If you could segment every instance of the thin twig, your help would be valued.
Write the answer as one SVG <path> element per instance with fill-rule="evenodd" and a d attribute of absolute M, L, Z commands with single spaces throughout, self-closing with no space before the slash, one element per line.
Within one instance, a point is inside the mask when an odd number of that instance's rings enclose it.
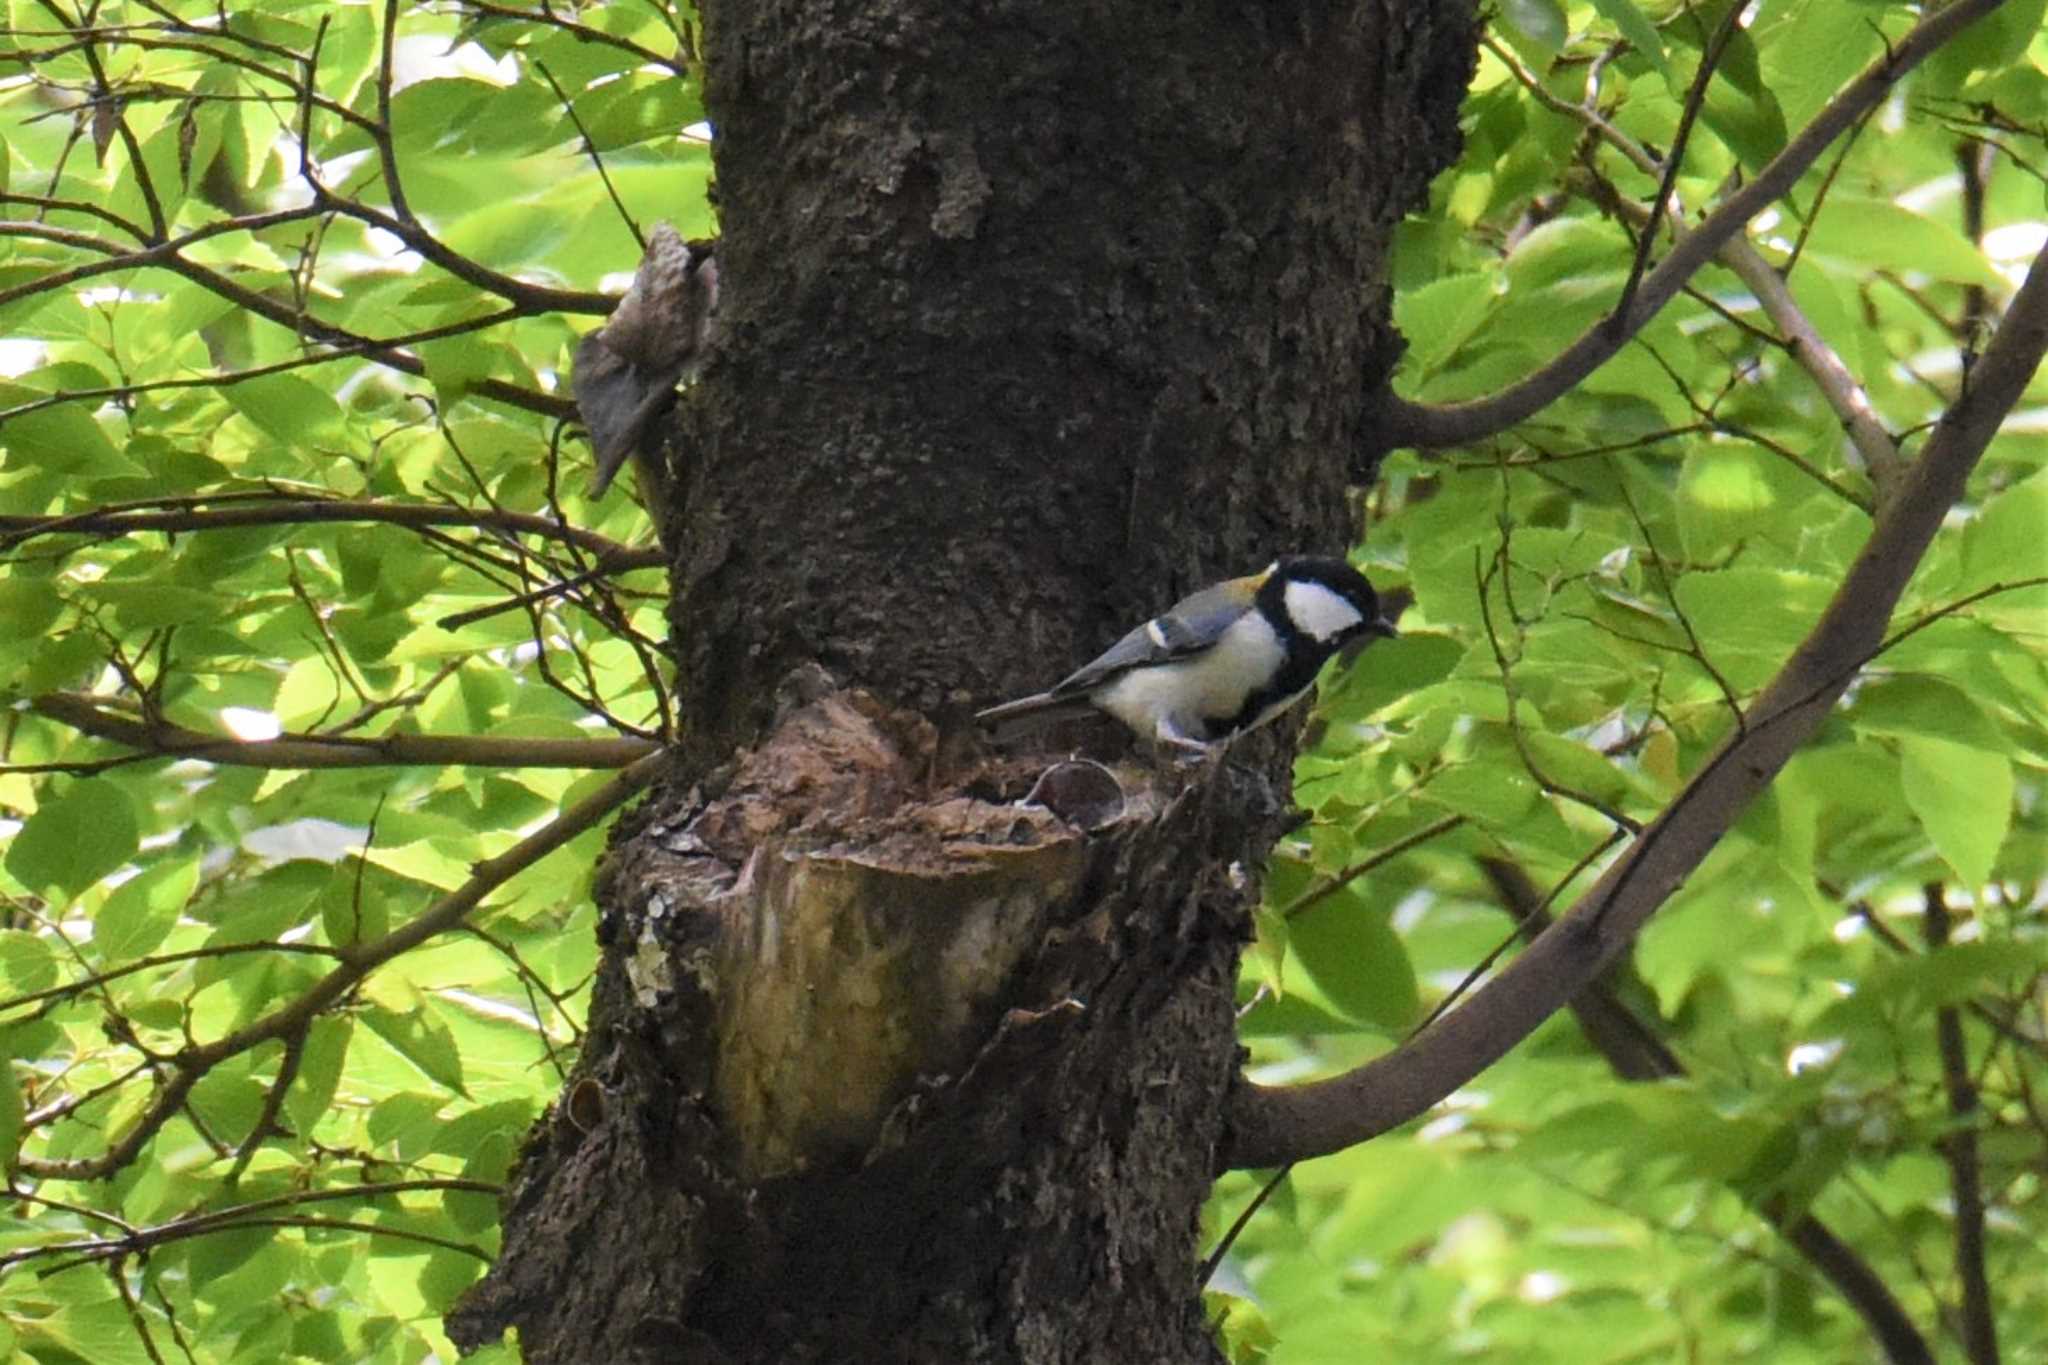
<path fill-rule="evenodd" d="M 1629 275 L 1608 320 L 1609 328 L 1625 336 L 1634 330 L 1628 323 L 1629 314 L 1658 234 L 1659 222 L 1669 204 L 1689 140 L 1704 105 L 1706 92 L 1719 63 L 1739 28 L 1746 6 L 1738 3 L 1730 6 L 1719 27 L 1704 46 L 1698 70 L 1688 90 L 1669 154 L 1665 159 L 1658 190 L 1651 203 L 1646 229 L 1641 233 Z"/>
<path fill-rule="evenodd" d="M 1383 446 L 1439 447 L 1465 444 L 1511 428 L 1572 389 L 1646 324 L 1722 246 L 1760 212 L 1788 191 L 1834 140 L 1885 98 L 1899 80 L 1962 29 L 1995 9 L 2002 0 L 1959 0 L 1929 13 L 1885 55 L 1847 85 L 1749 183 L 1729 196 L 1644 276 L 1619 327 L 1605 317 L 1534 374 L 1489 397 L 1445 405 L 1417 404 L 1387 391 L 1379 395 L 1372 439 Z"/>

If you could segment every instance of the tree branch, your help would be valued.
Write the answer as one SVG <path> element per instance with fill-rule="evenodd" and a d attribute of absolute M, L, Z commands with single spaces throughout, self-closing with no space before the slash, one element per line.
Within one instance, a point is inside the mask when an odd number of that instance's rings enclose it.
<path fill-rule="evenodd" d="M 1979 1117 L 1978 1091 L 1970 1073 L 1960 1011 L 1952 1004 L 1936 1009 L 1937 1042 L 1944 1088 L 1954 1126 L 1938 1143 L 1949 1167 L 1954 1216 L 1955 1271 L 1961 1285 L 1961 1335 L 1969 1365 L 1998 1365 L 2000 1357 L 1991 1294 L 1985 1267 L 1985 1207 L 1976 1127 Z M 1923 931 L 1928 951 L 1937 951 L 1949 943 L 1951 920 L 1941 884 L 1931 884 L 1923 890 Z"/>
<path fill-rule="evenodd" d="M 132 251 L 90 234 L 30 223 L 0 222 L 0 236 L 29 237 L 98 253 L 104 258 L 45 275 L 0 293 L 0 304 L 66 287 L 92 277 L 144 267 L 167 269 L 246 311 L 320 344 L 341 348 L 416 378 L 427 375 L 425 363 L 411 352 L 324 321 L 179 254 L 182 247 L 225 232 L 245 230 L 260 221 L 285 222 L 319 216 L 319 208 L 299 208 L 207 225 L 181 237 Z M 575 406 L 570 399 L 529 390 L 501 379 L 483 377 L 473 382 L 469 392 L 519 409 L 566 420 L 577 417 Z M 614 305 L 607 295 L 587 296 Z M 593 302 L 589 311 L 605 311 Z"/>
<path fill-rule="evenodd" d="M 1925 18 L 1825 106 L 1748 185 L 1734 193 L 1673 248 L 1670 255 L 1646 275 L 1627 313 L 1604 317 L 1542 369 L 1491 397 L 1440 406 L 1412 403 L 1385 389 L 1380 396 L 1374 437 L 1386 447 L 1437 447 L 1464 444 L 1507 430 L 1562 396 L 1618 351 L 1684 287 L 1685 283 L 1758 213 L 1789 190 L 1836 138 L 1877 105 L 1903 76 L 1970 23 L 1996 10 L 2001 0 L 1958 0 Z"/>
<path fill-rule="evenodd" d="M 169 1060 L 173 1071 L 133 1123 L 98 1156 L 50 1160 L 18 1158 L 15 1168 L 35 1178 L 87 1181 L 103 1179 L 128 1165 L 169 1118 L 182 1107 L 195 1083 L 211 1068 L 262 1043 L 291 1037 L 383 964 L 437 935 L 457 928 L 490 892 L 594 825 L 657 777 L 667 763 L 665 750 L 641 758 L 595 792 L 501 854 L 475 863 L 471 878 L 414 919 L 375 941 L 339 948 L 342 962 L 300 995 L 241 1028 L 210 1043 L 188 1045 Z"/>
<path fill-rule="evenodd" d="M 642 45 L 592 26 L 578 23 L 546 10 L 525 10 L 481 0 L 460 0 L 460 9 L 480 16 L 534 24 L 542 27 L 553 28 L 573 36 L 580 42 L 610 46 L 632 55 L 645 64 L 659 66 L 679 77 L 687 78 L 691 72 L 680 45 L 677 53 L 666 56 Z"/>
<path fill-rule="evenodd" d="M 1782 335 L 1774 340 L 1785 346 L 1815 384 L 1841 422 L 1875 483 L 1887 489 L 1903 469 L 1903 457 L 1890 433 L 1879 420 L 1864 388 L 1799 307 L 1780 272 L 1742 235 L 1734 235 L 1723 244 L 1715 257 L 1747 286 Z M 1504 45 L 1489 41 L 1486 46 L 1533 98 L 1551 110 L 1579 122 L 1645 174 L 1667 176 L 1670 168 L 1589 105 L 1575 105 L 1557 97 Z M 1628 217 L 1644 234 L 1645 250 L 1655 225 L 1661 221 L 1677 242 L 1688 234 L 1676 206 L 1657 201 L 1646 207 L 1616 193 L 1610 208 Z M 1780 451 L 1824 486 L 1869 511 L 1868 500 L 1847 491 L 1789 451 Z"/>
<path fill-rule="evenodd" d="M 625 767 L 659 749 L 660 745 L 645 739 L 503 739 L 475 736 L 439 736 L 398 733 L 373 737 L 297 733 L 269 740 L 244 740 L 192 730 L 155 717 L 138 717 L 118 710 L 115 698 L 79 693 L 51 693 L 30 700 L 29 710 L 91 736 L 166 758 L 194 759 L 226 766 L 284 769 L 470 765 L 509 768 L 611 769 Z"/>
<path fill-rule="evenodd" d="M 106 508 L 62 516 L 0 516 L 0 553 L 36 537 L 60 534 L 112 537 L 151 532 L 187 532 L 248 527 L 361 522 L 420 528 L 452 526 L 537 536 L 574 546 L 597 556 L 596 569 L 609 572 L 665 566 L 666 559 L 656 547 L 635 547 L 542 515 L 499 510 L 482 512 L 456 506 L 302 495 L 272 492 L 202 496 L 168 505 L 161 501 Z"/>
<path fill-rule="evenodd" d="M 221 390 L 259 378 L 354 358 L 373 358 L 374 352 L 485 331 L 525 316 L 519 309 L 505 309 L 491 314 L 387 338 L 368 339 L 356 344 L 327 344 L 325 349 L 249 368 L 184 377 L 143 381 L 92 388 L 68 388 L 0 410 L 0 425 L 15 417 L 68 404 L 86 404 L 89 410 L 111 400 L 125 403 L 140 394 L 187 389 Z"/>
<path fill-rule="evenodd" d="M 1592 980 L 1695 869 L 1753 799 L 1818 727 L 1857 671 L 1881 650 L 1891 612 L 1998 425 L 2024 390 L 2048 348 L 2048 248 L 2043 248 L 1958 401 L 1943 416 L 1818 622 L 1753 705 L 1746 728 L 1727 738 L 1673 801 L 1564 917 L 1470 1000 L 1393 1052 L 1338 1077 L 1290 1089 L 1242 1083 L 1234 1090 L 1218 1164 L 1225 1168 L 1274 1165 L 1340 1150 L 1407 1122 L 1483 1071 Z"/>

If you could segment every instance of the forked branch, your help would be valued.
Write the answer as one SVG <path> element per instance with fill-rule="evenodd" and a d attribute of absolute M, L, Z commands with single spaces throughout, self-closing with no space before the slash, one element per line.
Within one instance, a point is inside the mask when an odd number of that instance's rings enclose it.
<path fill-rule="evenodd" d="M 1743 811 L 1817 729 L 1860 668 L 1881 651 L 1891 614 L 1944 518 L 1963 495 L 1967 478 L 2048 352 L 2048 247 L 2036 259 L 1961 396 L 1935 427 L 1920 459 L 1905 474 L 1827 609 L 1749 711 L 1747 725 L 1727 738 L 1659 817 L 1641 832 L 1587 894 L 1518 958 L 1469 1000 L 1395 1051 L 1336 1078 L 1297 1087 L 1275 1089 L 1243 1082 L 1234 1092 L 1220 1163 L 1224 1168 L 1272 1166 L 1342 1150 L 1418 1116 L 1492 1064 L 1595 978 L 1710 852 Z"/>
<path fill-rule="evenodd" d="M 1660 264 L 1645 275 L 1625 311 L 1604 317 L 1539 371 L 1489 397 L 1445 405 L 1416 404 L 1388 392 L 1382 396 L 1374 436 L 1383 448 L 1452 446 L 1473 442 L 1513 427 L 1572 389 L 1631 340 L 1749 221 L 1790 190 L 1829 146 L 1881 101 L 1904 75 L 1971 23 L 1995 11 L 2001 0 L 1959 0 L 1929 15 L 1829 102 L 1749 184 L 1732 194 L 1680 241 Z"/>

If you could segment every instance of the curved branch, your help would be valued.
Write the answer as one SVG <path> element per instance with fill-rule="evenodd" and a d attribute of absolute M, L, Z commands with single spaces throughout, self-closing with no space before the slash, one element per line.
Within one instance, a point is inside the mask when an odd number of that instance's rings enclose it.
<path fill-rule="evenodd" d="M 109 698 L 77 693 L 54 693 L 31 699 L 27 709 L 88 735 L 166 758 L 194 759 L 221 765 L 277 769 L 471 765 L 510 768 L 610 769 L 624 767 L 658 750 L 660 746 L 644 739 L 498 739 L 483 737 L 397 734 L 375 737 L 303 734 L 248 741 L 201 732 L 156 719 L 142 719 L 111 709 Z"/>
<path fill-rule="evenodd" d="M 1779 1230 L 1780 1234 L 1812 1264 L 1860 1314 L 1892 1365 L 1935 1365 L 1936 1358 L 1925 1338 L 1886 1283 L 1874 1271 L 1868 1261 L 1818 1219 L 1779 1196 L 1765 1202 L 1760 1211 Z"/>
<path fill-rule="evenodd" d="M 484 17 L 529 23 L 544 27 L 550 27 L 573 36 L 580 42 L 613 47 L 637 58 L 647 64 L 666 68 L 678 77 L 687 77 L 691 71 L 680 53 L 666 57 L 652 49 L 597 28 L 582 24 L 544 10 L 530 11 L 480 0 L 462 0 L 461 9 Z"/>
<path fill-rule="evenodd" d="M 1793 298 L 1784 276 L 1766 260 L 1745 235 L 1738 234 L 1725 241 L 1716 258 L 1743 282 L 1782 335 L 1767 338 L 1786 347 L 1832 407 L 1875 482 L 1888 489 L 1902 468 L 1903 458 L 1894 439 L 1878 418 L 1866 391 Z M 1580 123 L 1646 175 L 1663 176 L 1670 167 L 1588 105 L 1575 105 L 1556 96 L 1505 46 L 1488 39 L 1486 46 L 1530 96 L 1550 110 Z M 1614 192 L 1612 207 L 1643 231 L 1644 246 L 1659 223 L 1678 241 L 1687 234 L 1675 203 L 1659 216 L 1656 203 L 1646 208 Z M 1868 511 L 1867 501 L 1843 489 L 1791 451 L 1778 451 L 1825 487 Z"/>
<path fill-rule="evenodd" d="M 1272 1166 L 1342 1150 L 1414 1118 L 1492 1064 L 1593 979 L 1696 868 L 1748 805 L 1819 726 L 1861 666 L 1882 650 L 1890 614 L 1950 508 L 1962 497 L 1968 475 L 2048 351 L 2048 248 L 2043 248 L 1959 399 L 1938 422 L 1919 461 L 1907 472 L 1825 612 L 1752 707 L 1745 727 L 1725 740 L 1687 785 L 1568 913 L 1470 1000 L 1391 1053 L 1338 1077 L 1294 1088 L 1270 1088 L 1242 1082 L 1233 1092 L 1218 1163 L 1224 1168 Z"/>
<path fill-rule="evenodd" d="M 462 1177 L 441 1177 L 358 1184 L 292 1192 L 261 1198 L 237 1205 L 199 1212 L 152 1227 L 123 1226 L 121 1235 L 25 1247 L 0 1256 L 0 1271 L 40 1257 L 71 1255 L 87 1258 L 136 1254 L 168 1242 L 243 1225 L 253 1225 L 256 1217 L 271 1210 L 339 1200 L 372 1201 L 407 1193 L 461 1191 L 492 1195 L 502 1194 L 501 1186 Z M 38 1195 L 30 1196 L 38 1202 L 63 1207 Z M 104 1216 L 85 1209 L 70 1209 L 89 1216 Z"/>
<path fill-rule="evenodd" d="M 1375 438 L 1386 447 L 1440 447 L 1467 443 L 1509 429 L 1563 395 L 1615 354 L 1683 288 L 1687 281 L 1756 215 L 1789 190 L 1834 140 L 1880 102 L 1904 75 L 1969 24 L 1995 10 L 2002 0 L 1958 0 L 1923 19 L 1881 59 L 1863 72 L 1821 110 L 1750 183 L 1723 202 L 1645 276 L 1627 311 L 1601 320 L 1539 371 L 1491 397 L 1440 406 L 1414 403 L 1384 389 L 1379 399 Z"/>
<path fill-rule="evenodd" d="M 74 997 L 130 975 L 166 966 L 260 952 L 321 956 L 338 959 L 343 956 L 341 950 L 322 944 L 255 941 L 251 942 L 218 944 L 129 960 L 109 969 L 56 985 L 0 1000 L 0 1014 L 51 999 Z"/>

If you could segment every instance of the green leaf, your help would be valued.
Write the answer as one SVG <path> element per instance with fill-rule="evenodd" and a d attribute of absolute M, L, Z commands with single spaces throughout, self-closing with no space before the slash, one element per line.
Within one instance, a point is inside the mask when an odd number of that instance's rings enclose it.
<path fill-rule="evenodd" d="M 36 889 L 54 888 L 68 896 L 79 893 L 125 863 L 137 851 L 140 836 L 135 808 L 126 791 L 111 778 L 87 778 L 76 781 L 44 801 L 10 842 L 4 863 L 9 871 L 22 885 Z"/>
<path fill-rule="evenodd" d="M 390 930 L 389 902 L 381 884 L 373 879 L 356 877 L 352 866 L 346 875 L 332 878 L 319 896 L 319 903 L 324 935 L 332 945 L 345 946 L 377 940 Z"/>
<path fill-rule="evenodd" d="M 221 393 L 236 410 L 275 440 L 295 450 L 305 450 L 315 445 L 338 443 L 344 439 L 344 419 L 340 408 L 328 391 L 293 373 L 269 375 L 228 386 Z"/>
<path fill-rule="evenodd" d="M 1673 593 L 1709 653 L 1718 662 L 1723 656 L 1750 653 L 1781 657 L 1794 646 L 1825 607 L 1832 584 L 1819 576 L 1762 568 L 1735 568 L 1721 571 L 1688 574 L 1678 580 Z"/>
<path fill-rule="evenodd" d="M 1257 959 L 1264 969 L 1264 984 L 1273 997 L 1285 996 L 1284 966 L 1289 942 L 1286 919 L 1262 903 L 1255 912 L 1255 930 L 1254 947 Z"/>
<path fill-rule="evenodd" d="M 38 1313 L 16 1315 L 12 1324 L 22 1345 L 21 1358 L 39 1365 L 46 1361 L 59 1365 L 87 1362 L 91 1365 L 157 1365 L 139 1340 L 125 1306 L 109 1292 L 103 1297 L 92 1296 L 75 1285 L 65 1285 L 52 1310 L 49 1300 L 36 1306 Z"/>
<path fill-rule="evenodd" d="M 27 672 L 16 679 L 23 692 L 31 695 L 45 691 L 77 687 L 105 663 L 104 643 L 85 631 L 74 631 L 56 638 L 39 641 L 31 657 Z"/>
<path fill-rule="evenodd" d="M 490 1183 L 503 1183 L 518 1153 L 524 1129 L 517 1133 L 500 1131 L 486 1135 L 478 1143 L 461 1170 L 464 1179 Z M 500 1217 L 499 1200 L 493 1195 L 467 1190 L 451 1190 L 446 1193 L 445 1207 L 451 1222 L 466 1233 L 480 1233 L 497 1225 Z"/>
<path fill-rule="evenodd" d="M 693 82 L 677 81 L 665 73 L 635 71 L 618 80 L 606 82 L 575 102 L 581 124 L 598 150 L 607 152 L 653 139 L 673 139 L 676 130 L 703 116 L 702 104 Z"/>
<path fill-rule="evenodd" d="M 435 1248 L 428 1255 L 419 1275 L 419 1290 L 428 1308 L 435 1312 L 445 1312 L 489 1267 L 489 1263 L 481 1258 L 445 1248 Z"/>
<path fill-rule="evenodd" d="M 413 82 L 391 98 L 391 122 L 400 141 L 418 150 L 428 150 L 459 136 L 468 125 L 477 121 L 501 92 L 495 84 L 465 77 L 437 77 Z"/>
<path fill-rule="evenodd" d="M 1903 1002 L 1918 1015 L 1982 998 L 1985 991 L 2001 988 L 2005 983 L 2038 970 L 2045 954 L 2039 944 L 2007 942 L 1953 943 L 1921 955 L 1886 964 L 1882 974 L 1873 973 L 1872 986 L 1883 993 L 1887 1003 Z"/>
<path fill-rule="evenodd" d="M 41 636 L 56 622 L 63 609 L 62 599 L 48 580 L 23 577 L 0 578 L 0 618 L 19 639 L 26 640 Z"/>
<path fill-rule="evenodd" d="M 1386 909 L 1368 904 L 1355 888 L 1344 887 L 1291 916 L 1288 922 L 1289 946 L 1304 971 L 1327 1000 L 1352 1020 L 1393 1030 L 1413 1023 L 1419 1006 L 1415 973 L 1402 943 L 1390 926 Z"/>
<path fill-rule="evenodd" d="M 500 356 L 500 348 L 474 334 L 467 334 L 420 344 L 417 349 L 442 403 L 450 407 L 469 394 L 479 381 L 492 375 Z"/>
<path fill-rule="evenodd" d="M 342 1334 L 343 1313 L 336 1311 L 302 1311 L 292 1314 L 291 1351 L 297 1358 L 310 1361 L 325 1360 L 336 1361 L 349 1358 L 349 1347 Z"/>
<path fill-rule="evenodd" d="M 113 470 L 132 471 L 132 467 L 116 450 L 95 420 L 79 406 L 59 406 L 9 417 L 5 424 L 5 448 L 9 470 L 38 469 L 55 474 L 89 473 L 96 476 Z M 13 406 L 48 396 L 45 392 L 14 384 L 0 383 L 0 406 Z"/>
<path fill-rule="evenodd" d="M 21 1139 L 22 1127 L 26 1112 L 24 1097 L 10 1056 L 0 1055 L 0 1167 L 11 1171 L 14 1167 Z"/>
<path fill-rule="evenodd" d="M 375 1006 L 364 1009 L 359 1016 L 369 1028 L 431 1079 L 457 1093 L 464 1093 L 462 1058 L 449 1028 L 433 1016 L 431 1003 L 421 996 L 417 1008 L 403 1013 Z"/>
<path fill-rule="evenodd" d="M 1893 736 L 1927 736 L 1993 752 L 2006 752 L 2008 743 L 1995 723 L 1967 693 L 1942 679 L 1921 675 L 1905 675 L 1875 680 L 1857 691 L 1849 715 L 1858 731 Z"/>
<path fill-rule="evenodd" d="M 1417 631 L 1389 640 L 1376 641 L 1349 663 L 1341 659 L 1326 672 L 1319 699 L 1319 712 L 1333 725 L 1362 722 L 1388 704 L 1447 677 L 1466 652 L 1466 646 L 1446 636 Z"/>
<path fill-rule="evenodd" d="M 1948 94 L 1959 93 L 1972 73 L 2015 66 L 2026 69 L 2025 53 L 2043 29 L 2044 13 L 2048 13 L 2048 0 L 2006 0 L 1966 27 L 1931 56 L 1926 67 L 1927 79 Z M 2039 70 L 2030 73 L 2038 85 Z"/>
<path fill-rule="evenodd" d="M 188 1257 L 188 1271 L 205 1298 L 217 1295 L 222 1287 L 217 1283 L 271 1245 L 279 1232 L 275 1227 L 230 1225 L 193 1239 L 193 1247 Z M 216 1303 L 233 1303 L 232 1299 L 213 1298 Z"/>
<path fill-rule="evenodd" d="M 1752 28 L 1763 58 L 1765 81 L 1783 106 L 1786 123 L 1800 128 L 1844 85 L 1883 50 L 1884 35 L 1868 5 L 1841 3 L 1837 0 L 1796 0 L 1792 3 L 1766 7 Z"/>
<path fill-rule="evenodd" d="M 1677 93 L 1680 88 L 1670 68 L 1663 44 L 1655 29 L 1631 0 L 1593 0 L 1594 8 L 1612 23 L 1635 50 L 1647 59 L 1663 78 L 1667 89 Z"/>
<path fill-rule="evenodd" d="M 1410 343 L 1402 374 L 1421 380 L 1451 357 L 1474 334 L 1499 302 L 1498 284 L 1492 276 L 1465 273 L 1435 280 L 1422 288 L 1396 298 L 1395 322 Z"/>
<path fill-rule="evenodd" d="M 297 1076 L 284 1101 L 284 1108 L 295 1129 L 302 1135 L 311 1134 L 328 1113 L 344 1074 L 353 1027 L 352 1021 L 343 1017 L 324 1016 L 311 1022 L 301 1054 Z"/>
<path fill-rule="evenodd" d="M 1727 44 L 1701 110 L 1701 123 L 1712 129 L 1752 172 L 1762 167 L 1783 148 L 1788 138 L 1785 118 L 1774 94 L 1761 80 L 1758 50 L 1748 34 L 1738 28 Z"/>
<path fill-rule="evenodd" d="M 523 1097 L 486 1105 L 463 1114 L 441 1126 L 434 1139 L 434 1149 L 472 1162 L 477 1153 L 501 1138 L 516 1146 L 534 1123 L 538 1107 L 530 1100 Z M 495 1167 L 487 1164 L 476 1168 L 472 1178 L 493 1182 L 502 1180 L 509 1169 L 509 1164 Z"/>
<path fill-rule="evenodd" d="M 1553 52 L 1564 44 L 1568 30 L 1563 8 L 1556 0 L 1505 0 L 1499 7 L 1498 16 L 1511 35 L 1539 49 Z"/>
<path fill-rule="evenodd" d="M 211 907 L 218 918 L 206 945 L 212 947 L 230 944 L 269 942 L 310 918 L 318 885 L 329 881 L 329 869 L 302 859 L 281 865 L 263 877 L 248 879 L 236 894 Z"/>
<path fill-rule="evenodd" d="M 182 859 L 153 867 L 117 887 L 94 917 L 93 947 L 104 963 L 121 963 L 146 956 L 164 941 L 198 883 L 199 867 L 197 859 Z"/>
<path fill-rule="evenodd" d="M 1512 826 L 1531 814 L 1540 799 L 1540 788 L 1519 765 L 1506 767 L 1497 762 L 1465 762 L 1441 770 L 1421 792 L 1424 799 L 1490 826 Z"/>
<path fill-rule="evenodd" d="M 1963 582 L 1957 586 L 1966 591 L 2027 579 L 2048 577 L 2048 537 L 2042 530 L 2048 526 L 2048 471 L 2008 488 L 1989 500 L 1964 529 L 1961 554 Z M 2036 588 L 2034 595 L 2038 601 L 2042 592 Z"/>
<path fill-rule="evenodd" d="M 218 593 L 161 583 L 101 582 L 83 586 L 81 594 L 110 608 L 117 623 L 125 630 L 142 632 L 219 620 L 224 607 Z"/>
<path fill-rule="evenodd" d="M 1268 1359 L 1281 1341 L 1254 1300 L 1208 1288 L 1203 1295 L 1203 1313 L 1215 1327 L 1226 1358 L 1233 1365 L 1258 1365 Z"/>
<path fill-rule="evenodd" d="M 1842 195 L 1818 219 L 1807 239 L 1806 255 L 1835 262 L 1848 274 L 1859 280 L 1880 269 L 1920 274 L 1963 284 L 1974 284 L 2001 291 L 2009 286 L 1976 245 L 1955 228 L 1890 201 Z"/>
<path fill-rule="evenodd" d="M 251 1075 L 239 1063 L 232 1067 L 221 1067 L 208 1072 L 194 1085 L 190 1100 L 193 1110 L 205 1123 L 208 1131 L 228 1142 L 239 1143 L 254 1129 L 265 1103 L 266 1085 Z"/>
<path fill-rule="evenodd" d="M 1899 738 L 1905 801 L 1966 890 L 1975 891 L 1991 880 L 1997 855 L 2011 824 L 2014 778 L 2011 762 L 2006 756 L 1942 739 L 1909 736 Z"/>
<path fill-rule="evenodd" d="M 368 1126 L 369 1135 L 374 1143 L 391 1147 L 400 1158 L 411 1159 L 433 1149 L 433 1140 L 441 1123 L 440 1114 L 447 1102 L 446 1096 L 429 1095 L 417 1092 L 403 1092 L 379 1101 L 372 1111 Z"/>
<path fill-rule="evenodd" d="M 1292 992 L 1284 997 L 1265 996 L 1238 1020 L 1238 1034 L 1245 1039 L 1351 1036 L 1361 1033 L 1361 1026 L 1357 1021 L 1340 1016 L 1298 992 Z"/>
<path fill-rule="evenodd" d="M 1594 221 L 1569 217 L 1555 219 L 1538 226 L 1518 241 L 1507 262 L 1508 300 L 1527 299 L 1535 292 L 1568 285 L 1577 293 L 1599 294 L 1611 307 L 1608 285 L 1626 277 L 1627 262 L 1617 256 L 1617 240 L 1611 228 Z"/>
<path fill-rule="evenodd" d="M 1546 782 L 1584 798 L 1589 798 L 1615 808 L 1626 808 L 1633 795 L 1633 787 L 1627 775 L 1610 760 L 1585 744 L 1561 736 L 1538 732 L 1524 737 L 1537 775 Z"/>
<path fill-rule="evenodd" d="M 1777 494 L 1761 463 L 1764 457 L 1752 449 L 1730 445 L 1707 446 L 1686 461 L 1679 488 L 1681 524 L 1689 554 L 1706 559 L 1715 546 L 1753 530 L 1760 514 L 1766 513 L 1777 503 Z"/>
<path fill-rule="evenodd" d="M 32 993 L 48 989 L 56 983 L 58 972 L 54 951 L 42 936 L 22 930 L 0 928 L 0 978 L 20 993 Z"/>

